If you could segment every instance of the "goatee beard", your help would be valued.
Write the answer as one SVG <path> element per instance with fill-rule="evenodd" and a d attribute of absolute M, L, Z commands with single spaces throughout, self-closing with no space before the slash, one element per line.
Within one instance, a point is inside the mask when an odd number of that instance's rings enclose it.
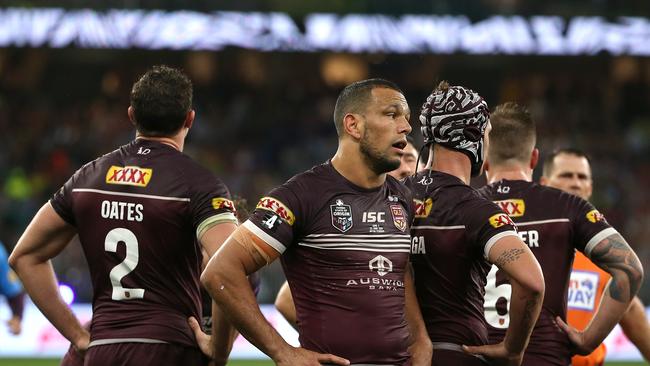
<path fill-rule="evenodd" d="M 391 160 L 375 149 L 371 145 L 367 143 L 366 139 L 362 139 L 360 143 L 360 150 L 362 154 L 363 158 L 367 165 L 374 173 L 378 175 L 392 171 L 398 168 L 401 164 L 401 160 Z"/>

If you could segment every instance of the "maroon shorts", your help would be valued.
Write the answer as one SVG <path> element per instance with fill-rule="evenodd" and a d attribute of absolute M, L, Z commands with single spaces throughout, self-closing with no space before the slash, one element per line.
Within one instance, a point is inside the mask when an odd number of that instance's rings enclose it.
<path fill-rule="evenodd" d="M 72 345 L 71 345 L 61 361 L 61 362 L 60 366 L 84 366 L 84 358 L 76 351 Z"/>
<path fill-rule="evenodd" d="M 433 352 L 432 362 L 432 366 L 451 366 L 449 365 L 458 366 L 486 366 L 489 365 L 479 358 L 475 356 L 462 352 L 450 350 L 440 349 L 434 349 Z"/>
<path fill-rule="evenodd" d="M 85 365 L 94 366 L 134 366 L 157 365 L 197 365 L 202 366 L 208 364 L 208 360 L 198 348 L 193 348 L 175 344 L 161 343 L 118 343 L 112 344 L 94 346 L 88 349 L 84 358 Z"/>

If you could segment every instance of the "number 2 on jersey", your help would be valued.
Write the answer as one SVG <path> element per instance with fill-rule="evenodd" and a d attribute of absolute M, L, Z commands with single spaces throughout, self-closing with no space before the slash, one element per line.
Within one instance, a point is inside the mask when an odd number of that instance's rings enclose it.
<path fill-rule="evenodd" d="M 124 300 L 143 299 L 145 290 L 141 288 L 124 288 L 121 283 L 122 278 L 126 276 L 136 268 L 139 260 L 139 255 L 138 240 L 133 232 L 125 228 L 115 228 L 108 232 L 105 241 L 105 251 L 116 253 L 119 241 L 125 243 L 126 249 L 126 256 L 124 260 L 113 268 L 109 275 L 112 286 L 112 299 L 119 301 Z"/>
<path fill-rule="evenodd" d="M 508 283 L 506 283 L 496 286 L 496 275 L 499 270 L 497 266 L 493 265 L 487 276 L 487 282 L 485 287 L 484 306 L 484 312 L 485 318 L 488 324 L 495 328 L 502 329 L 508 328 L 510 319 L 509 314 L 512 290 L 512 286 Z M 506 302 L 506 310 L 505 314 L 499 314 L 497 310 L 497 303 L 500 298 L 503 298 Z"/>

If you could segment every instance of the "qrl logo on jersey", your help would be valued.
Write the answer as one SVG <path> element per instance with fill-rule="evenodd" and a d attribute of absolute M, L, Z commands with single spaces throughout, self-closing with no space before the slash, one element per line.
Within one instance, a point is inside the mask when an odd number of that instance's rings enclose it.
<path fill-rule="evenodd" d="M 520 217 L 524 215 L 525 211 L 525 204 L 524 200 L 520 199 L 510 199 L 506 200 L 494 201 L 494 203 L 498 205 L 501 209 L 511 217 Z"/>
<path fill-rule="evenodd" d="M 407 222 L 403 209 L 401 205 L 393 204 L 391 205 L 390 206 L 390 210 L 393 218 L 393 222 L 396 228 L 398 228 L 400 231 L 405 232 L 407 228 Z"/>
<path fill-rule="evenodd" d="M 430 214 L 432 207 L 432 198 L 428 198 L 424 201 L 414 199 L 415 213 L 415 217 L 420 218 L 426 218 Z"/>
<path fill-rule="evenodd" d="M 599 276 L 597 273 L 584 271 L 573 271 L 571 274 L 568 291 L 568 301 L 567 305 L 569 309 L 575 309 L 593 311 L 596 306 L 596 295 L 599 284 Z"/>
<path fill-rule="evenodd" d="M 259 202 L 255 208 L 270 211 L 275 213 L 286 222 L 292 226 L 295 221 L 295 217 L 291 210 L 286 207 L 283 203 L 276 199 L 272 197 L 263 197 Z"/>
<path fill-rule="evenodd" d="M 110 184 L 127 185 L 142 187 L 146 187 L 151 179 L 152 173 L 152 169 L 147 169 L 134 166 L 127 166 L 123 167 L 117 166 L 111 166 L 106 175 L 106 183 Z"/>
<path fill-rule="evenodd" d="M 600 212 L 596 210 L 591 210 L 593 211 L 588 212 L 586 216 L 586 217 L 590 222 L 595 223 L 600 221 L 604 221 L 605 219 L 604 215 L 600 213 Z"/>
<path fill-rule="evenodd" d="M 224 208 L 229 209 L 233 211 L 235 211 L 235 207 L 234 202 L 226 198 L 218 197 L 212 199 L 212 205 L 215 210 L 218 210 Z"/>
<path fill-rule="evenodd" d="M 499 228 L 505 225 L 511 225 L 514 227 L 515 225 L 511 218 L 506 214 L 504 213 L 500 213 L 494 215 L 489 218 L 489 223 L 495 228 Z"/>

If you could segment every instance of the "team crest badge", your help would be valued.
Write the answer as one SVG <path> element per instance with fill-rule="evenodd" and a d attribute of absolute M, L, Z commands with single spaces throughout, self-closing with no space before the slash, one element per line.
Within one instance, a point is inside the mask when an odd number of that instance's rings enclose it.
<path fill-rule="evenodd" d="M 330 206 L 331 212 L 332 225 L 338 230 L 342 232 L 346 232 L 353 226 L 353 222 L 351 206 L 344 204 L 342 200 L 337 199 L 335 204 Z"/>
<path fill-rule="evenodd" d="M 407 222 L 403 209 L 401 205 L 393 204 L 394 205 L 390 205 L 390 209 L 393 219 L 394 224 L 400 231 L 405 232 L 407 228 Z"/>

